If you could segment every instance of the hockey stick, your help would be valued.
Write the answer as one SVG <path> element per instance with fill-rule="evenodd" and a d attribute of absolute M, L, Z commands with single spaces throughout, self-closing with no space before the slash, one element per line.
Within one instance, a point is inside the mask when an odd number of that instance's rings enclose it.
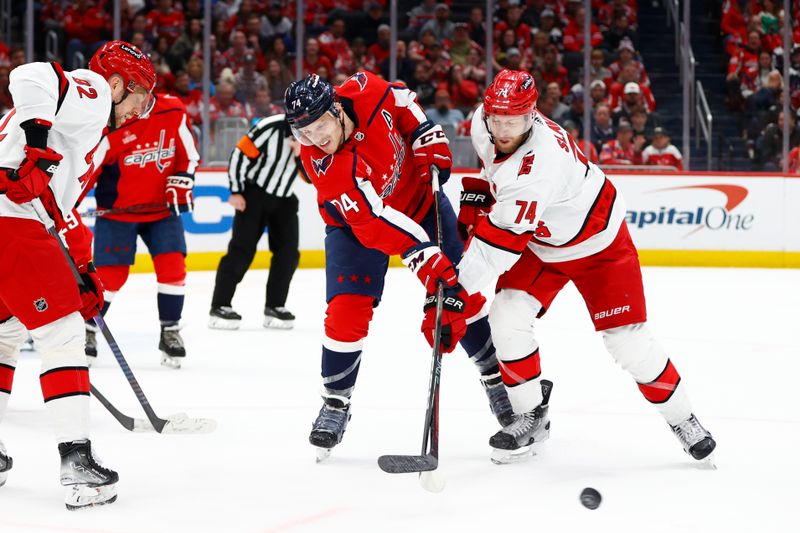
<path fill-rule="evenodd" d="M 158 417 L 151 406 L 123 355 L 117 343 L 102 316 L 98 313 L 94 318 L 94 322 L 101 330 L 118 363 L 155 431 L 159 433 L 207 433 L 213 431 L 217 423 L 211 419 L 190 419 L 185 414 L 177 415 L 164 419 Z M 83 288 L 84 283 L 71 257 L 41 201 L 37 198 L 30 203 L 36 212 L 41 222 L 46 226 L 48 233 L 56 239 L 78 285 Z M 136 424 L 131 425 L 126 419 L 134 420 L 121 413 L 107 399 L 99 400 L 103 396 L 95 394 L 98 399 L 125 428 L 132 431 L 136 429 Z M 98 393 L 97 389 L 90 385 L 90 390 L 94 393 Z"/>
<path fill-rule="evenodd" d="M 422 446 L 420 455 L 383 455 L 378 458 L 378 465 L 386 473 L 420 473 L 434 470 L 438 467 L 439 419 L 439 395 L 442 357 L 440 344 L 441 340 L 443 301 L 444 286 L 441 281 L 437 284 L 436 299 L 436 309 L 432 363 L 430 376 L 427 408 L 426 412 Z M 443 241 L 439 200 L 440 188 L 437 169 L 432 166 L 432 185 L 433 189 L 437 245 L 442 249 Z"/>
<path fill-rule="evenodd" d="M 147 204 L 138 204 L 120 208 L 114 208 L 90 210 L 79 214 L 83 218 L 89 218 L 102 217 L 107 215 L 124 214 L 128 213 L 137 214 L 142 214 L 157 213 L 168 208 L 168 204 L 164 203 L 151 203 Z"/>

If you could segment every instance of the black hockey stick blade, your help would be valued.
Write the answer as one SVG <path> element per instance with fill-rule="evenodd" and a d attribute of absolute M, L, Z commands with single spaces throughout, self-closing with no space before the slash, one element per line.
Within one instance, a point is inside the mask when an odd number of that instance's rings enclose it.
<path fill-rule="evenodd" d="M 435 470 L 438 466 L 438 460 L 434 455 L 427 454 L 425 455 L 383 455 L 378 458 L 378 465 L 385 473 L 416 473 Z"/>

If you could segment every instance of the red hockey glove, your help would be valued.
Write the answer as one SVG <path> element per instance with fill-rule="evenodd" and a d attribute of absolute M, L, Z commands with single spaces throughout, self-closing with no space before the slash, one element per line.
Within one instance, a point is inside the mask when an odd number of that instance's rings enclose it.
<path fill-rule="evenodd" d="M 63 156 L 59 154 L 50 148 L 36 148 L 24 146 L 26 157 L 22 162 L 17 170 L 10 175 L 5 183 L 5 193 L 10 200 L 18 204 L 29 202 L 41 195 L 47 187 Z"/>
<path fill-rule="evenodd" d="M 85 267 L 79 267 L 80 276 L 83 282 L 80 286 L 80 294 L 82 301 L 82 306 L 80 312 L 84 320 L 88 321 L 98 314 L 103 304 L 103 292 L 104 288 L 101 280 L 97 273 L 93 263 L 89 262 Z"/>
<path fill-rule="evenodd" d="M 481 217 L 486 215 L 490 210 L 495 201 L 491 193 L 488 181 L 478 178 L 466 177 L 462 179 L 462 186 L 463 190 L 460 197 L 460 208 L 458 216 L 458 228 L 459 234 L 465 243 L 468 239 Z"/>
<path fill-rule="evenodd" d="M 442 330 L 440 344 L 441 352 L 448 353 L 453 351 L 466 332 L 467 328 L 466 320 L 479 312 L 485 303 L 485 298 L 479 293 L 470 296 L 459 284 L 454 287 L 445 289 L 444 294 L 442 317 Z M 426 298 L 424 309 L 425 315 L 421 329 L 430 346 L 433 347 L 435 329 L 436 325 L 436 298 L 434 294 L 429 294 Z"/>
<path fill-rule="evenodd" d="M 193 209 L 193 201 L 192 192 L 194 181 L 192 177 L 187 175 L 175 175 L 168 178 L 166 182 L 166 191 L 168 208 L 174 210 L 177 216 L 184 212 L 191 212 Z"/>
<path fill-rule="evenodd" d="M 449 142 L 441 126 L 426 121 L 418 126 L 412 134 L 411 138 L 414 161 L 418 177 L 427 184 L 431 181 L 431 166 L 436 166 L 439 170 L 439 181 L 442 186 L 449 179 L 452 166 L 452 155 L 448 146 Z"/>
<path fill-rule="evenodd" d="M 455 268 L 439 247 L 429 242 L 413 247 L 405 252 L 402 257 L 403 262 L 422 282 L 428 293 L 435 293 L 437 285 L 437 281 L 441 280 L 447 288 L 456 286 L 458 280 Z"/>

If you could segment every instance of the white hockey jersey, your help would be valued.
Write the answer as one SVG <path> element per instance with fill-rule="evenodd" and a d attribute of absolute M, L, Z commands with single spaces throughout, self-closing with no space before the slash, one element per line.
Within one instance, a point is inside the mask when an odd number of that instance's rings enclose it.
<path fill-rule="evenodd" d="M 483 107 L 479 106 L 474 113 L 471 128 L 472 143 L 482 163 L 481 177 L 489 182 L 495 201 L 488 216 L 479 223 L 458 268 L 460 282 L 470 294 L 481 290 L 494 278 L 510 269 L 527 245 L 543 262 L 563 262 L 589 256 L 611 245 L 625 216 L 625 206 L 613 185 L 599 168 L 587 160 L 573 140 L 562 127 L 537 112 L 534 119 L 533 131 L 527 140 L 512 154 L 498 156 L 483 119 Z"/>
<path fill-rule="evenodd" d="M 42 119 L 52 123 L 47 142 L 47 146 L 64 156 L 48 185 L 53 198 L 45 204 L 52 209 L 54 203 L 63 219 L 67 218 L 79 199 L 93 172 L 92 155 L 99 143 L 110 116 L 112 100 L 110 86 L 102 76 L 89 70 L 81 69 L 66 73 L 57 63 L 36 62 L 17 67 L 10 74 L 10 90 L 15 105 L 0 121 L 0 167 L 17 169 L 24 158 L 25 134 L 19 124 L 31 119 Z M 18 205 L 0 194 L 0 215 L 40 220 L 30 204 Z"/>

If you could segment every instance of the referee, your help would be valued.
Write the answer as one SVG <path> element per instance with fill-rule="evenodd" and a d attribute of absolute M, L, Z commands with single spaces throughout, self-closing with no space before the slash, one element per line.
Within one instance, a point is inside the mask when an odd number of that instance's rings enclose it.
<path fill-rule="evenodd" d="M 238 329 L 242 317 L 232 309 L 231 302 L 237 286 L 253 261 L 259 239 L 267 228 L 272 257 L 266 289 L 264 328 L 292 329 L 295 316 L 284 307 L 290 283 L 299 261 L 298 240 L 298 198 L 291 192 L 300 167 L 298 156 L 300 146 L 293 138 L 284 113 L 265 118 L 256 123 L 237 144 L 231 155 L 228 172 L 231 194 L 228 201 L 236 210 L 227 254 L 221 259 L 218 267 L 210 312 L 209 327 L 215 329 Z"/>

